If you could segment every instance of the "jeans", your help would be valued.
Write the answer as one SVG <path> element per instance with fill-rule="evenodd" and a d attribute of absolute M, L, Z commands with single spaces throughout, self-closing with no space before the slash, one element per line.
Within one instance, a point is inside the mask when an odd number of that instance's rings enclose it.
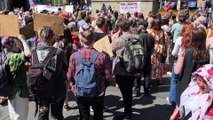
<path fill-rule="evenodd" d="M 132 93 L 133 84 L 135 77 L 133 76 L 127 76 L 115 75 L 116 83 L 117 83 L 119 87 L 123 98 L 124 114 L 126 116 L 132 116 L 132 98 L 133 100 Z"/>
<path fill-rule="evenodd" d="M 104 99 L 104 95 L 96 97 L 77 97 L 77 103 L 79 110 L 80 116 L 80 120 L 90 120 L 90 107 L 91 105 L 94 111 L 94 120 L 103 120 L 103 113 Z"/>
<path fill-rule="evenodd" d="M 174 61 L 172 69 L 172 74 L 170 84 L 169 100 L 170 103 L 175 104 L 176 98 L 177 83 L 179 79 L 179 75 L 176 75 L 174 72 L 174 67 L 177 61 L 178 60 L 174 60 Z"/>
<path fill-rule="evenodd" d="M 64 119 L 63 114 L 63 108 L 65 97 L 62 98 L 58 101 L 56 103 L 52 103 L 52 105 L 47 99 L 45 100 L 46 99 L 41 100 L 41 103 L 39 103 L 39 111 L 38 120 L 49 120 L 49 107 L 51 107 L 51 114 L 53 118 L 58 120 L 62 120 Z"/>

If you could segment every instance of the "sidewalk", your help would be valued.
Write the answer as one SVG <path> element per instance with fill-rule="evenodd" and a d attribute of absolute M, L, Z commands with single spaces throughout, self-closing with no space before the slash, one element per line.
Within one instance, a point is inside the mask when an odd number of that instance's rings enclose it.
<path fill-rule="evenodd" d="M 168 96 L 169 86 L 169 78 L 165 78 L 162 85 L 157 87 L 155 85 L 155 81 L 151 81 L 151 95 L 146 97 L 142 95 L 139 97 L 134 97 L 133 100 L 133 120 L 168 120 L 172 112 L 172 107 L 167 104 L 166 97 Z M 108 109 L 104 114 L 104 119 L 107 120 L 116 120 L 116 116 L 121 115 L 122 115 L 123 111 L 121 94 L 118 88 L 114 87 L 108 87 L 106 91 L 105 104 L 108 108 Z M 63 110 L 64 114 L 65 120 L 78 120 L 79 114 L 77 106 L 73 96 L 71 94 L 69 104 L 72 108 L 70 111 Z M 0 107 L 0 120 L 9 120 L 8 109 L 7 107 Z M 29 111 L 28 120 L 36 120 L 34 117 L 34 113 L 35 109 L 34 104 L 35 103 L 31 102 L 29 104 Z M 164 77 L 167 77 L 171 75 L 168 75 Z M 143 91 L 143 86 L 142 88 L 142 93 Z"/>

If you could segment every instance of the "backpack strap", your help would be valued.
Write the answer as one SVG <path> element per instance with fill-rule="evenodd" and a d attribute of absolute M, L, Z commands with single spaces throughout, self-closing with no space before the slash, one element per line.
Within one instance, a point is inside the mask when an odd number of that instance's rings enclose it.
<path fill-rule="evenodd" d="M 75 53 L 76 58 L 79 63 L 83 63 L 83 60 L 80 55 L 80 51 L 79 51 Z"/>
<path fill-rule="evenodd" d="M 38 56 L 36 50 L 37 52 L 37 48 L 36 48 L 32 50 L 32 57 L 33 55 L 32 60 L 32 66 L 34 64 L 38 64 L 39 63 Z"/>
<path fill-rule="evenodd" d="M 42 65 L 43 63 L 45 68 L 49 62 L 55 53 L 56 53 L 57 49 L 57 48 L 52 47 L 52 49 L 51 47 L 48 53 L 42 63 Z M 38 64 L 39 62 L 38 56 L 37 53 L 37 48 L 35 48 L 32 52 L 33 57 L 32 64 Z"/>
<path fill-rule="evenodd" d="M 55 54 L 57 50 L 58 49 L 53 47 L 51 48 L 50 49 L 43 62 L 42 62 L 44 65 L 45 68 L 49 62 Z"/>
<path fill-rule="evenodd" d="M 100 53 L 101 52 L 95 51 L 95 53 L 94 53 L 92 58 L 89 60 L 93 63 L 95 63 L 96 60 Z"/>

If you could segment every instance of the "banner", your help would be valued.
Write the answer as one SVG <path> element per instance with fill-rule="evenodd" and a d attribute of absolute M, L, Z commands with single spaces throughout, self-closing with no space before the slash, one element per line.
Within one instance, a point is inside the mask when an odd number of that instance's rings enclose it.
<path fill-rule="evenodd" d="M 0 15 L 0 36 L 10 36 L 17 37 L 15 36 L 19 35 L 19 27 L 18 16 L 1 15 Z"/>
<path fill-rule="evenodd" d="M 73 13 L 73 5 L 66 5 L 65 7 L 65 11 L 68 13 Z"/>
<path fill-rule="evenodd" d="M 121 2 L 120 5 L 120 13 L 125 13 L 130 12 L 128 13 L 140 12 L 140 2 Z"/>
<path fill-rule="evenodd" d="M 108 35 L 102 38 L 96 42 L 94 43 L 93 47 L 100 52 L 104 52 L 107 53 L 111 58 L 113 55 L 112 50 Z"/>
<path fill-rule="evenodd" d="M 39 32 L 39 31 L 43 26 L 47 26 L 52 27 L 52 28 L 54 32 L 54 34 L 59 35 L 64 35 L 64 28 L 63 21 L 64 21 L 63 17 L 53 15 L 39 14 L 34 14 L 34 30 L 38 32 Z"/>
<path fill-rule="evenodd" d="M 46 10 L 50 12 L 58 12 L 58 10 L 60 7 L 63 11 L 63 7 L 50 6 L 46 5 L 36 5 L 35 7 L 34 5 L 34 10 L 35 12 L 39 12 L 39 13 L 44 10 Z"/>
<path fill-rule="evenodd" d="M 21 28 L 20 29 L 20 34 L 24 35 L 26 39 L 26 40 L 35 36 L 36 36 L 34 29 L 33 23 L 31 23 Z"/>

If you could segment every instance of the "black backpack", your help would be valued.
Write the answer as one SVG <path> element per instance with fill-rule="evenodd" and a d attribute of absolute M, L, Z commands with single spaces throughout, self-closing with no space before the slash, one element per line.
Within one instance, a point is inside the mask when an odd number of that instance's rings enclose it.
<path fill-rule="evenodd" d="M 10 79 L 9 70 L 8 61 L 7 56 L 6 58 L 0 66 L 0 96 L 8 97 L 11 93 L 12 88 L 11 85 L 12 84 Z"/>
<path fill-rule="evenodd" d="M 31 69 L 29 69 L 27 85 L 28 85 L 29 91 L 31 95 L 30 95 L 33 101 L 34 101 L 37 103 L 39 103 L 41 99 L 44 100 L 44 99 L 50 101 L 50 102 L 54 102 L 55 100 L 55 94 L 56 90 L 55 89 L 56 83 L 54 75 L 54 71 L 48 68 L 47 66 L 51 59 L 55 54 L 57 50 L 57 48 L 51 48 L 45 58 L 41 63 L 39 62 L 37 54 L 36 49 L 32 51 L 33 58 L 32 59 L 32 65 Z"/>

